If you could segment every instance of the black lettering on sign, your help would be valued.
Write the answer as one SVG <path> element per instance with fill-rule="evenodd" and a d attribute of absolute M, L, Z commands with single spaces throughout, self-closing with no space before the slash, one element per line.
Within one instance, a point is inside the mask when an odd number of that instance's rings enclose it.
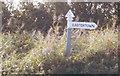
<path fill-rule="evenodd" d="M 90 26 L 95 27 L 93 24 Z"/>
<path fill-rule="evenodd" d="M 88 27 L 93 27 L 90 25 L 88 25 Z"/>
<path fill-rule="evenodd" d="M 96 27 L 92 24 L 80 24 L 74 23 L 76 24 L 72 24 L 72 27 L 94 27 L 92 28 Z"/>

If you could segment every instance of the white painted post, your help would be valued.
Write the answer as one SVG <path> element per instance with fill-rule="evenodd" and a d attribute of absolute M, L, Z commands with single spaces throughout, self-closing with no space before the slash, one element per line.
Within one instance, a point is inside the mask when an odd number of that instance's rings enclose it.
<path fill-rule="evenodd" d="M 69 0 L 67 1 L 69 6 L 71 6 L 71 0 Z"/>
<path fill-rule="evenodd" d="M 67 36 L 66 49 L 66 55 L 67 57 L 70 56 L 71 44 L 71 28 L 68 28 L 72 26 L 72 21 L 74 16 L 75 17 L 71 10 L 69 10 L 65 17 L 67 17 Z"/>

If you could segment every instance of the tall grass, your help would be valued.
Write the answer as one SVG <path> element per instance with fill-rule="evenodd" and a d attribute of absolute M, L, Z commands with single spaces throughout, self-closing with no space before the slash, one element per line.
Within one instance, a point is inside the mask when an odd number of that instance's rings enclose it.
<path fill-rule="evenodd" d="M 2 46 L 0 46 L 0 48 L 2 51 L 2 73 L 5 74 L 12 74 L 16 73 L 21 74 L 32 74 L 30 73 L 39 74 L 84 74 L 91 73 L 89 74 L 97 73 L 97 74 L 101 73 L 106 74 L 104 73 L 112 74 L 117 73 L 118 65 L 117 59 L 118 61 L 117 55 L 118 41 L 118 37 L 117 30 L 108 29 L 106 30 L 101 30 L 103 31 L 98 30 L 88 31 L 87 32 L 80 35 L 81 32 L 79 31 L 73 30 L 73 32 L 71 42 L 71 53 L 70 57 L 65 57 L 66 43 L 66 31 L 65 29 L 63 35 L 59 36 L 55 33 L 49 33 L 45 38 L 41 33 L 37 32 L 34 35 L 27 32 L 10 34 L 0 34 L 0 36 L 2 39 Z"/>

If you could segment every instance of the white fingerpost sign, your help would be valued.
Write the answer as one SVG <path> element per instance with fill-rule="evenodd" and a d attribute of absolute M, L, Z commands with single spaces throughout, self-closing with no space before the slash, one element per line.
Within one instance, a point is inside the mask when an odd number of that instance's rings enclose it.
<path fill-rule="evenodd" d="M 93 29 L 97 28 L 97 25 L 95 23 L 91 22 L 72 22 L 72 26 L 68 27 L 71 28 L 75 28 L 88 29 Z"/>
<path fill-rule="evenodd" d="M 72 22 L 73 18 L 74 17 L 75 17 L 71 10 L 69 10 L 65 17 L 67 17 L 67 37 L 66 50 L 66 56 L 68 57 L 70 55 L 71 45 L 71 29 L 74 28 L 87 29 L 93 29 L 97 28 L 97 25 L 93 22 Z"/>

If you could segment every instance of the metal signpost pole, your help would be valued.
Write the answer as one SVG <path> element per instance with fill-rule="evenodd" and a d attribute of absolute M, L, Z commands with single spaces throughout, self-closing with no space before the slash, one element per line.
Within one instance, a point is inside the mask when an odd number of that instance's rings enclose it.
<path fill-rule="evenodd" d="M 66 49 L 66 56 L 68 57 L 70 55 L 71 45 L 71 28 L 68 27 L 72 26 L 72 21 L 74 16 L 71 10 L 69 10 L 65 17 L 67 17 L 67 36 Z M 68 5 L 71 6 L 71 0 L 67 0 Z"/>
<path fill-rule="evenodd" d="M 66 50 L 66 55 L 67 57 L 70 56 L 71 44 L 71 29 L 69 27 L 67 30 L 67 37 Z"/>
<path fill-rule="evenodd" d="M 70 55 L 71 45 L 71 31 L 72 27 L 71 29 L 72 23 L 72 22 L 74 15 L 71 10 L 69 10 L 65 17 L 67 17 L 67 37 L 66 50 L 66 56 L 68 57 Z"/>

